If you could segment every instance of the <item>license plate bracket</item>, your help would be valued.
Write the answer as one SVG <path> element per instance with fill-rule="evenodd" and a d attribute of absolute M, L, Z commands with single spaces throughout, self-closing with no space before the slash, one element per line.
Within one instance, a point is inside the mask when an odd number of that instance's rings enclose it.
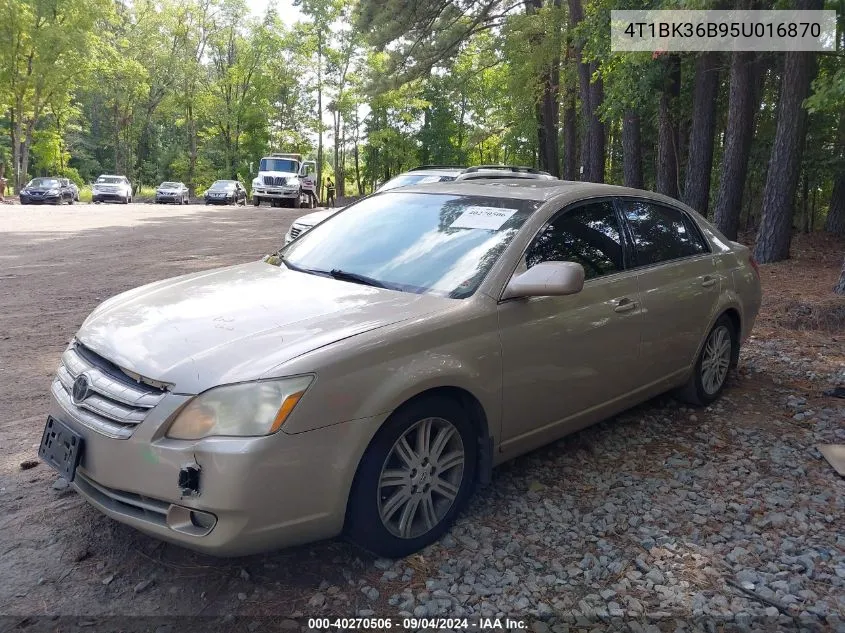
<path fill-rule="evenodd" d="M 45 426 L 39 450 L 39 457 L 55 469 L 70 483 L 74 480 L 76 468 L 79 464 L 82 455 L 83 439 L 81 435 L 60 421 L 50 416 Z"/>

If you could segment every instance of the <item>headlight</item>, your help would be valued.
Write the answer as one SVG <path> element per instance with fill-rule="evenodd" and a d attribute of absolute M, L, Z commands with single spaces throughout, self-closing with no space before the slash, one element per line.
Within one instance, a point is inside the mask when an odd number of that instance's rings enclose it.
<path fill-rule="evenodd" d="M 252 182 L 252 187 L 256 187 L 261 185 L 261 182 L 259 178 L 255 178 Z"/>
<path fill-rule="evenodd" d="M 193 440 L 211 436 L 262 436 L 274 433 L 282 426 L 313 380 L 311 376 L 242 383 L 213 388 L 192 399 L 177 415 L 167 432 L 167 438 Z"/>
<path fill-rule="evenodd" d="M 48 194 L 53 195 L 59 194 L 60 193 L 59 189 L 50 189 L 48 192 Z"/>
<path fill-rule="evenodd" d="M 285 179 L 285 184 L 290 187 L 299 185 L 299 181 L 298 178 L 294 177 L 289 177 Z"/>

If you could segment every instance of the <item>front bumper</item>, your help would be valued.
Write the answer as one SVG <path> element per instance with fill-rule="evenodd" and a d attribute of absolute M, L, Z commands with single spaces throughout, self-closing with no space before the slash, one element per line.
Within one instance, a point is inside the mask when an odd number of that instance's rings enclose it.
<path fill-rule="evenodd" d="M 235 203 L 235 199 L 231 196 L 218 198 L 219 197 L 213 197 L 205 196 L 204 200 L 206 204 L 218 204 L 227 205 Z"/>
<path fill-rule="evenodd" d="M 33 195 L 20 194 L 19 199 L 22 204 L 60 204 L 63 199 L 61 194 L 33 196 Z"/>
<path fill-rule="evenodd" d="M 295 188 L 284 188 L 260 186 L 253 188 L 252 197 L 259 197 L 263 199 L 279 199 L 292 200 L 297 198 L 301 195 L 299 189 Z"/>
<path fill-rule="evenodd" d="M 124 201 L 129 197 L 126 193 L 118 192 L 96 191 L 92 193 L 92 202 L 113 201 Z"/>
<path fill-rule="evenodd" d="M 156 194 L 155 199 L 155 203 L 176 203 L 181 201 L 183 199 L 177 194 Z"/>
<path fill-rule="evenodd" d="M 84 438 L 83 456 L 73 484 L 79 493 L 106 515 L 156 537 L 193 549 L 218 556 L 238 556 L 333 537 L 342 532 L 348 496 L 357 466 L 367 444 L 386 416 L 356 420 L 297 434 L 278 433 L 262 438 L 215 437 L 197 441 L 172 440 L 164 437 L 164 422 L 191 397 L 168 394 L 126 440 L 109 438 L 84 425 L 73 410 L 64 407 L 53 392 L 49 414 L 77 430 Z M 185 494 L 179 483 L 180 472 L 190 466 L 199 468 L 199 481 L 196 494 Z M 198 511 L 197 522 L 191 519 L 190 510 Z"/>

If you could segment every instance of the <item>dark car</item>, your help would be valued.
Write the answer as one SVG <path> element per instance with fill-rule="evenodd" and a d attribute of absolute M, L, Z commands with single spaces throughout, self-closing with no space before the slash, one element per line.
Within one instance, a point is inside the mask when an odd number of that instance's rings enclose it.
<path fill-rule="evenodd" d="M 79 199 L 79 189 L 77 185 L 72 181 L 66 178 L 61 178 L 60 181 L 63 185 L 70 188 L 73 193 L 73 201 L 78 203 Z"/>
<path fill-rule="evenodd" d="M 187 186 L 181 182 L 173 182 L 167 181 L 160 184 L 156 190 L 155 199 L 155 203 L 171 203 L 183 205 L 189 201 L 189 191 Z"/>
<path fill-rule="evenodd" d="M 72 205 L 75 202 L 76 196 L 74 190 L 63 182 L 70 182 L 65 179 L 50 177 L 38 177 L 31 180 L 19 194 L 21 204 L 42 204 L 46 203 L 59 205 L 65 202 Z"/>
<path fill-rule="evenodd" d="M 246 204 L 246 200 L 247 194 L 244 185 L 238 181 L 232 180 L 219 180 L 214 182 L 204 194 L 204 198 L 205 204 Z"/>

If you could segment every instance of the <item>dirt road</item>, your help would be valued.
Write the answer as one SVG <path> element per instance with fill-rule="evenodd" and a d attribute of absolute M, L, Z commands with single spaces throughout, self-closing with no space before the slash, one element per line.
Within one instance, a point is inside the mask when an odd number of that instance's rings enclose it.
<path fill-rule="evenodd" d="M 761 630 L 769 630 L 778 617 L 845 618 L 845 547 L 841 534 L 845 485 L 812 447 L 820 441 L 845 443 L 843 402 L 824 397 L 821 390 L 845 378 L 845 339 L 825 333 L 791 333 L 776 327 L 777 301 L 769 302 L 722 403 L 694 412 L 665 397 L 497 469 L 492 487 L 480 492 L 448 536 L 421 554 L 399 562 L 378 561 L 342 542 L 321 543 L 278 553 L 233 560 L 213 559 L 153 540 L 100 515 L 70 489 L 55 489 L 56 474 L 43 464 L 21 467 L 35 456 L 47 408 L 49 386 L 61 352 L 87 314 L 105 298 L 144 283 L 192 271 L 253 260 L 275 249 L 298 211 L 279 209 L 79 205 L 56 208 L 0 206 L 0 615 L 189 615 L 290 616 L 419 613 L 529 614 L 546 619 L 555 632 L 554 619 L 620 614 L 640 621 L 703 614 L 725 619 L 753 614 Z M 829 245 L 763 271 L 765 288 L 802 295 L 814 279 L 820 288 L 833 287 L 839 260 Z"/>

